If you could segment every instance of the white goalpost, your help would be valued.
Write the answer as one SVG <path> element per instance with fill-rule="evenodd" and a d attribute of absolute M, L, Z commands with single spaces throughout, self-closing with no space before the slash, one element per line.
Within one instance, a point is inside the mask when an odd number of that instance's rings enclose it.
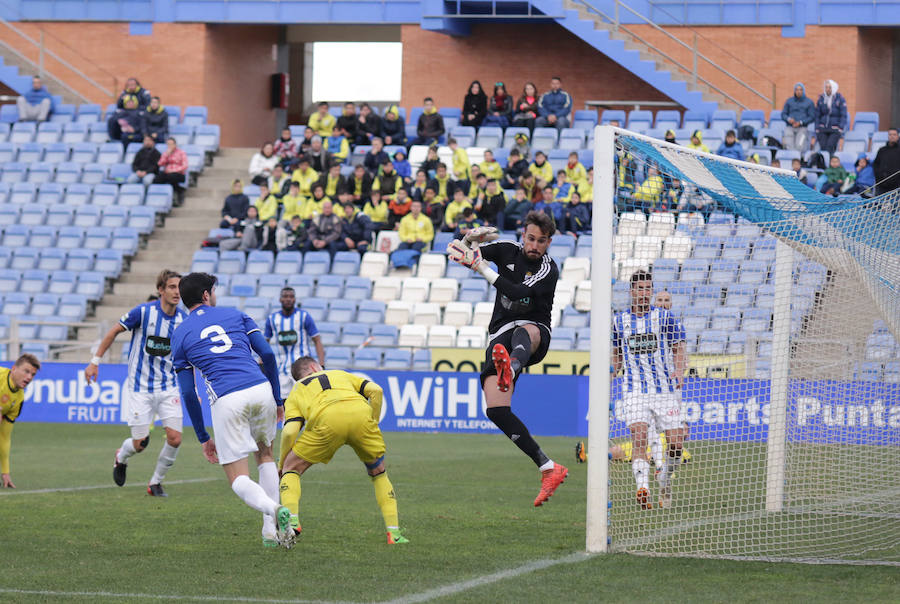
<path fill-rule="evenodd" d="M 874 198 L 823 195 L 799 180 L 793 170 L 719 157 L 610 126 L 597 126 L 594 135 L 594 195 L 592 225 L 591 355 L 586 536 L 586 551 L 801 562 L 900 565 L 900 325 L 900 190 Z M 672 505 L 643 510 L 636 500 L 630 460 L 612 460 L 610 445 L 631 446 L 620 406 L 622 376 L 611 376 L 611 332 L 614 313 L 629 309 L 630 277 L 637 269 L 651 272 L 655 293 L 666 292 L 685 335 L 689 371 L 681 395 L 682 419 L 689 435 L 671 483 Z M 650 471 L 650 490 L 662 492 Z"/>

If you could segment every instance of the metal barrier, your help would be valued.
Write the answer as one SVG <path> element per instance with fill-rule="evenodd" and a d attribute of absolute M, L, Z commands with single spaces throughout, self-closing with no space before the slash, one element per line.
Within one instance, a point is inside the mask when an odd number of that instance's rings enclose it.
<path fill-rule="evenodd" d="M 85 328 L 96 328 L 99 339 L 107 326 L 105 322 L 92 322 L 74 321 L 70 322 L 41 320 L 37 319 L 24 319 L 12 316 L 10 326 L 9 338 L 0 340 L 0 344 L 7 344 L 7 359 L 14 360 L 20 356 L 23 342 L 20 336 L 20 325 L 24 324 L 40 326 L 44 325 L 61 326 L 78 329 Z M 28 342 L 34 341 L 51 346 L 54 354 L 85 350 L 89 350 L 94 343 L 80 343 L 69 340 L 47 340 L 29 339 Z"/>

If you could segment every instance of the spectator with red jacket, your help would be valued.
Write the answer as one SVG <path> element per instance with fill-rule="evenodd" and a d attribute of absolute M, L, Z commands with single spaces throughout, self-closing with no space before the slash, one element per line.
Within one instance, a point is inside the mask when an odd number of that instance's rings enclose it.
<path fill-rule="evenodd" d="M 273 149 L 275 155 L 279 157 L 281 165 L 285 167 L 289 166 L 294 158 L 298 156 L 298 146 L 296 141 L 292 138 L 292 134 L 290 128 L 284 128 L 281 133 L 281 137 L 275 141 Z"/>
<path fill-rule="evenodd" d="M 539 114 L 539 109 L 538 105 L 539 99 L 536 87 L 532 82 L 524 84 L 523 93 L 516 102 L 514 109 L 513 121 L 513 125 L 519 127 L 526 127 L 531 131 L 535 126 L 535 121 Z"/>
<path fill-rule="evenodd" d="M 158 163 L 160 170 L 154 180 L 154 184 L 168 184 L 172 185 L 179 205 L 183 202 L 184 191 L 188 184 L 188 158 L 185 152 L 181 149 L 177 147 L 177 143 L 173 137 L 169 137 L 166 141 L 167 149 L 160 158 Z"/>

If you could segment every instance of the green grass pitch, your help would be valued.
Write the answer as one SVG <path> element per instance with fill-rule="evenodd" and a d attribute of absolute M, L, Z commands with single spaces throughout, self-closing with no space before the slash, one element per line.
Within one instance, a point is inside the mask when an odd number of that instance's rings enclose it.
<path fill-rule="evenodd" d="M 398 495 L 401 523 L 412 542 L 407 546 L 387 547 L 373 491 L 363 468 L 349 449 L 342 449 L 330 465 L 311 468 L 302 481 L 301 520 L 305 532 L 293 551 L 262 549 L 259 515 L 242 504 L 227 486 L 222 470 L 206 463 L 190 429 L 168 480 L 169 499 L 153 499 L 144 492 L 161 444 L 162 430 L 155 430 L 148 451 L 131 459 L 126 487 L 116 488 L 111 479 L 112 453 L 128 432 L 125 426 L 84 426 L 18 423 L 13 435 L 13 477 L 18 489 L 0 491 L 2 518 L 0 601 L 19 602 L 287 601 L 366 602 L 512 602 L 811 601 L 900 601 L 900 574 L 895 567 L 823 566 L 626 555 L 584 556 L 586 466 L 573 464 L 573 438 L 539 438 L 547 453 L 570 467 L 570 477 L 543 509 L 531 507 L 540 483 L 534 465 L 501 435 L 386 434 L 388 471 Z M 615 469 L 613 486 L 626 483 Z"/>

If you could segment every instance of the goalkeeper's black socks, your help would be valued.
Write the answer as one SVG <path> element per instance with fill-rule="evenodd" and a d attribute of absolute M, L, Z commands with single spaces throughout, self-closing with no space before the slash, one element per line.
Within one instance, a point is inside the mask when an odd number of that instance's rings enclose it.
<path fill-rule="evenodd" d="M 516 327 L 512 335 L 511 342 L 512 351 L 510 351 L 511 361 L 511 367 L 514 374 L 513 378 L 514 380 L 527 364 L 531 354 L 531 339 L 527 330 L 523 327 Z"/>
<path fill-rule="evenodd" d="M 529 456 L 539 468 L 550 460 L 544 453 L 531 435 L 527 428 L 516 415 L 512 413 L 511 407 L 489 407 L 486 412 L 489 419 L 528 456 Z"/>

